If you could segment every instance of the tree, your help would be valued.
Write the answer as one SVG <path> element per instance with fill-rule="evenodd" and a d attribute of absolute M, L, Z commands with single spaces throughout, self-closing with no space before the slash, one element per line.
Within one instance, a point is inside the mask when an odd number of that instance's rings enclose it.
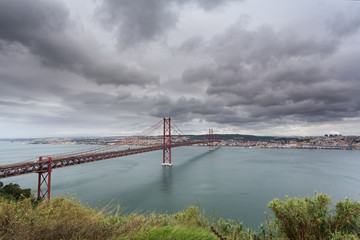
<path fill-rule="evenodd" d="M 23 197 L 24 198 L 29 198 L 31 195 L 31 189 L 21 189 L 19 185 L 18 184 L 14 184 L 10 183 L 3 187 L 3 191 L 4 193 L 13 197 L 17 200 L 18 200 Z"/>

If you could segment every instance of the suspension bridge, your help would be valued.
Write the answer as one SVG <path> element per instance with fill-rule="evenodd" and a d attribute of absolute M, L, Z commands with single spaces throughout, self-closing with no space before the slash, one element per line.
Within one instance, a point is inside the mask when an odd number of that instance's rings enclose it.
<path fill-rule="evenodd" d="M 0 165 L 0 179 L 10 177 L 33 173 L 38 173 L 38 184 L 37 199 L 50 199 L 51 185 L 51 173 L 53 169 L 71 166 L 98 161 L 138 154 L 149 152 L 163 150 L 163 155 L 162 166 L 167 167 L 172 167 L 171 149 L 177 147 L 189 146 L 199 144 L 208 144 L 209 148 L 213 150 L 214 144 L 213 129 L 209 129 L 209 134 L 207 139 L 191 140 L 184 135 L 171 118 L 163 118 L 151 127 L 131 137 L 123 138 L 116 142 L 110 145 L 98 146 L 83 150 L 59 154 L 49 155 L 37 157 L 32 159 L 12 164 Z M 162 131 L 162 136 L 150 136 L 154 131 L 159 130 L 159 127 Z"/>

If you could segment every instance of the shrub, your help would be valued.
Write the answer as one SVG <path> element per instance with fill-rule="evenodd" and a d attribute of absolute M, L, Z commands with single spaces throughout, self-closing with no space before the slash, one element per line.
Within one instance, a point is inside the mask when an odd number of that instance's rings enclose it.
<path fill-rule="evenodd" d="M 339 201 L 336 203 L 335 208 L 335 214 L 333 218 L 332 219 L 331 224 L 332 230 L 337 232 L 338 231 L 342 233 L 356 234 L 360 234 L 360 202 L 346 198 L 345 200 Z"/>
<path fill-rule="evenodd" d="M 346 234 L 339 232 L 334 233 L 331 237 L 331 240 L 358 240 L 358 237 L 356 235 L 352 234 Z"/>
<path fill-rule="evenodd" d="M 172 214 L 172 218 L 176 224 L 177 224 L 190 227 L 200 227 L 207 228 L 209 224 L 208 225 L 208 221 L 205 216 L 205 212 L 201 212 L 199 207 L 193 206 L 189 206 L 188 208 L 173 215 Z"/>
<path fill-rule="evenodd" d="M 31 199 L 25 199 L 17 202 L 11 201 L 1 200 L 0 209 L 0 238 L 9 239 L 13 239 L 21 237 L 21 239 L 76 239 L 80 238 L 91 239 L 106 239 L 109 235 L 109 229 L 103 226 L 103 216 L 99 213 L 95 213 L 95 210 L 89 209 L 81 205 L 80 202 L 74 202 L 73 199 L 66 199 L 62 197 L 52 198 L 51 202 L 45 201 L 34 208 Z"/>
<path fill-rule="evenodd" d="M 121 216 L 117 213 L 113 215 L 84 206 L 81 202 L 69 197 L 56 197 L 48 201 L 40 202 L 36 205 L 28 198 L 17 201 L 9 201 L 0 197 L 0 239 L 90 239 L 216 239 L 208 228 L 206 219 L 197 207 L 191 206 L 184 210 L 172 215 L 161 214 L 157 216 L 155 213 L 147 214 L 138 214 L 134 213 Z"/>
<path fill-rule="evenodd" d="M 291 198 L 287 197 L 282 201 L 278 199 L 275 199 L 270 202 L 268 206 L 272 211 L 275 217 L 275 221 L 280 231 L 284 233 L 289 239 L 331 239 L 336 236 L 353 234 L 354 236 L 359 234 L 360 204 L 358 201 L 346 199 L 346 200 L 337 202 L 334 209 L 329 209 L 332 202 L 330 196 L 323 194 L 315 194 L 314 198 L 304 197 L 306 198 Z"/>

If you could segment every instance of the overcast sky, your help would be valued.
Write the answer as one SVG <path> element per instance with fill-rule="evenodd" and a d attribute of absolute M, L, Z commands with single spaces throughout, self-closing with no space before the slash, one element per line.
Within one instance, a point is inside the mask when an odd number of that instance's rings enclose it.
<path fill-rule="evenodd" d="M 132 135 L 149 127 L 164 117 L 172 117 L 184 133 L 205 133 L 208 128 L 214 128 L 214 133 L 229 133 L 290 136 L 299 135 L 322 135 L 326 133 L 341 133 L 345 135 L 360 135 L 360 1 L 342 0 L 237 0 L 108 0 L 86 1 L 60 0 L 0 0 L 0 138 L 19 137 Z"/>

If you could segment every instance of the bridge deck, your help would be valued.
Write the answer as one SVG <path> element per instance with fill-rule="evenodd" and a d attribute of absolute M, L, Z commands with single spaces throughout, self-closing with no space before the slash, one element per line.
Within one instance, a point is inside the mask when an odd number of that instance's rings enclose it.
<path fill-rule="evenodd" d="M 110 151 L 95 153 L 90 153 L 81 155 L 71 156 L 57 156 L 52 158 L 51 169 L 76 165 L 86 163 L 120 157 L 148 152 L 161 150 L 165 149 L 169 147 L 168 145 L 157 145 L 153 146 L 138 148 L 124 150 Z M 28 162 L 24 162 L 12 164 L 4 165 L 0 166 L 0 179 L 15 176 L 33 173 L 47 171 L 49 164 L 49 160 L 41 160 L 43 161 Z M 177 147 L 186 146 L 197 144 L 203 144 L 209 142 L 206 140 L 198 140 L 200 141 L 195 141 L 179 143 L 172 143 L 171 148 Z"/>

